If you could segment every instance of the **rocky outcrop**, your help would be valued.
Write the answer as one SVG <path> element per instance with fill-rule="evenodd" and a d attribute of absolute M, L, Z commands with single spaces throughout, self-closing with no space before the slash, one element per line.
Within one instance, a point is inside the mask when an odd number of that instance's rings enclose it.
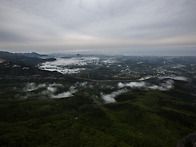
<path fill-rule="evenodd" d="M 179 140 L 176 147 L 196 147 L 196 132 L 195 132 L 193 133 L 192 133 L 185 137 Z"/>

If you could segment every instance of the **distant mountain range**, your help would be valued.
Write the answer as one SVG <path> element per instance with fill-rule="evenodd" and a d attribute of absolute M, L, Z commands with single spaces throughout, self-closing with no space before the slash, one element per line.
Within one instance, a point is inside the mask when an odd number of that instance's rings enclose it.
<path fill-rule="evenodd" d="M 56 59 L 54 58 L 47 58 L 46 59 L 47 55 L 41 55 L 37 53 L 34 52 L 30 53 L 13 53 L 2 51 L 0 51 L 0 59 L 1 59 L 12 62 L 19 64 L 21 64 L 33 67 L 43 62 L 49 61 L 53 61 Z M 43 58 L 44 56 L 44 60 Z"/>
<path fill-rule="evenodd" d="M 32 53 L 14 53 L 16 54 L 29 57 L 33 57 L 44 58 L 42 57 L 46 58 L 49 56 L 47 55 L 39 54 L 35 52 L 30 52 Z"/>
<path fill-rule="evenodd" d="M 47 77 L 54 79 L 58 77 L 62 77 L 62 75 L 60 73 L 47 71 L 40 70 L 37 66 L 38 64 L 49 61 L 53 61 L 57 59 L 53 58 L 52 58 L 46 55 L 41 55 L 37 53 L 34 52 L 30 53 L 13 53 L 2 51 L 0 51 L 0 79 L 4 78 L 7 79 L 11 78 L 12 76 L 12 79 L 17 79 L 16 76 L 20 76 L 22 77 L 18 79 L 20 79 L 25 76 L 27 76 L 26 79 L 30 78 L 30 79 L 34 77 L 35 80 L 35 75 L 39 80 L 39 77 L 45 78 L 49 78 Z"/>

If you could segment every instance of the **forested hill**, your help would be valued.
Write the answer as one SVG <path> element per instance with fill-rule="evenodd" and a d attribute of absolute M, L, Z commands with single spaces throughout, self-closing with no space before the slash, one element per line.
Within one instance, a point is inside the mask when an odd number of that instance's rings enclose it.
<path fill-rule="evenodd" d="M 56 59 L 54 58 L 49 58 L 43 59 L 39 57 L 43 56 L 36 53 L 12 53 L 8 52 L 0 51 L 0 59 L 1 59 L 12 62 L 19 64 L 21 64 L 29 66 L 35 66 L 40 63 L 48 61 L 53 61 Z"/>

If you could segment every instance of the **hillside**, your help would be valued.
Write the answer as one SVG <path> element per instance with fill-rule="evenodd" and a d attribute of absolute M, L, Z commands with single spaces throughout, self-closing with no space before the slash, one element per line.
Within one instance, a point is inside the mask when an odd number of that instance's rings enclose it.
<path fill-rule="evenodd" d="M 56 59 L 52 58 L 44 59 L 40 58 L 38 58 L 42 56 L 38 54 L 35 55 L 35 53 L 31 54 L 25 53 L 24 54 L 20 53 L 21 54 L 17 53 L 12 53 L 8 52 L 0 51 L 0 59 L 1 59 L 12 62 L 19 64 L 21 64 L 29 66 L 36 66 L 36 65 L 41 63 L 44 62 L 49 61 L 53 61 Z"/>
<path fill-rule="evenodd" d="M 159 57 L 112 57 L 102 56 L 98 57 L 90 56 L 70 56 L 62 58 L 49 62 L 43 62 L 43 59 L 38 59 L 40 66 L 30 66 L 36 63 L 33 61 L 29 64 L 23 64 L 20 59 L 21 55 L 17 55 L 9 53 L 5 55 L 0 60 L 0 146 L 47 146 L 90 147 L 94 146 L 119 147 L 155 147 L 159 146 L 166 147 L 171 147 L 176 146 L 178 140 L 196 131 L 196 116 L 195 69 L 194 58 L 190 57 L 183 58 Z M 35 58 L 29 57 L 25 57 L 29 61 Z"/>
<path fill-rule="evenodd" d="M 47 96 L 43 97 L 36 97 L 32 94 L 28 99 L 21 98 L 19 99 L 14 97 L 25 92 L 22 91 L 16 91 L 13 93 L 8 92 L 14 87 L 21 87 L 22 85 L 18 83 L 7 84 L 2 82 L 0 86 L 1 94 L 1 104 L 0 109 L 1 123 L 0 138 L 1 146 L 71 146 L 69 147 L 78 146 L 119 146 L 150 147 L 157 146 L 169 147 L 175 146 L 178 140 L 179 139 L 196 130 L 196 110 L 195 104 L 187 101 L 186 97 L 181 97 L 171 91 L 166 93 L 152 90 L 150 91 L 138 91 L 127 93 L 116 98 L 119 102 L 110 104 L 98 105 L 94 102 L 90 96 L 84 96 L 81 92 L 72 97 L 64 99 L 48 99 Z M 176 84 L 175 91 L 180 91 L 185 94 L 187 98 L 191 97 L 189 94 L 178 89 Z M 35 93 L 40 92 L 37 89 Z M 126 101 L 122 99 L 126 97 Z"/>

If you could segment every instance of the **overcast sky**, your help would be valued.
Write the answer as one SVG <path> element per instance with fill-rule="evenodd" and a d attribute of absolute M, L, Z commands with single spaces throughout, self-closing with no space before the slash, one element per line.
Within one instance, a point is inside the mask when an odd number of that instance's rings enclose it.
<path fill-rule="evenodd" d="M 168 54 L 170 51 L 176 54 L 181 53 L 194 55 L 192 54 L 196 52 L 196 0 L 0 0 L 0 50 L 4 50 L 16 52 L 28 52 L 35 51 L 43 53 L 60 52 L 77 52 L 81 51 L 88 52 L 88 51 L 92 52 L 100 50 L 111 52 L 138 52 L 145 53 L 156 52 L 161 54 L 165 50 Z"/>

